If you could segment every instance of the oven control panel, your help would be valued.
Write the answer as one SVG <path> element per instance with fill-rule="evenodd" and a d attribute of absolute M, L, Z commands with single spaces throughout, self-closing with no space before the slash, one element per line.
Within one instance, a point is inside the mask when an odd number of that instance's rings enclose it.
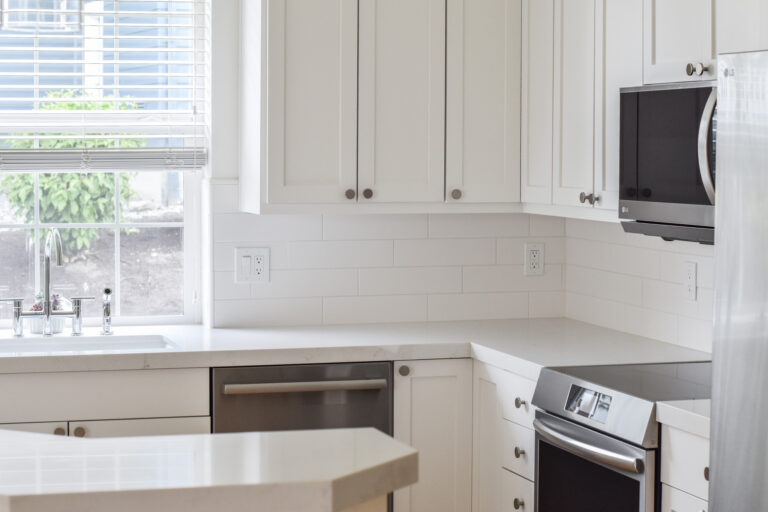
<path fill-rule="evenodd" d="M 565 406 L 565 410 L 601 423 L 605 425 L 612 401 L 612 396 L 573 384 L 570 389 L 569 395 Z"/>

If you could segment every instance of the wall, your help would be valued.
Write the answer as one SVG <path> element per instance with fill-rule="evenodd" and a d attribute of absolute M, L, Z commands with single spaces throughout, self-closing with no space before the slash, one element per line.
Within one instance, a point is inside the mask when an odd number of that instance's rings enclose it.
<path fill-rule="evenodd" d="M 564 316 L 565 221 L 561 219 L 517 214 L 463 215 L 268 215 L 260 216 L 238 213 L 237 183 L 216 180 L 211 189 L 213 263 L 213 326 L 225 327 L 453 320 Z M 238 246 L 271 248 L 271 282 L 255 284 L 234 283 L 234 249 Z M 523 245 L 528 240 L 545 243 L 545 276 L 523 276 Z"/>
<path fill-rule="evenodd" d="M 711 351 L 713 311 L 713 247 L 684 242 L 666 242 L 658 238 L 623 233 L 619 224 L 591 222 L 568 219 L 566 223 L 566 315 L 571 318 L 697 349 Z M 698 273 L 698 296 L 696 302 L 686 298 L 685 275 L 685 262 L 696 262 Z"/>

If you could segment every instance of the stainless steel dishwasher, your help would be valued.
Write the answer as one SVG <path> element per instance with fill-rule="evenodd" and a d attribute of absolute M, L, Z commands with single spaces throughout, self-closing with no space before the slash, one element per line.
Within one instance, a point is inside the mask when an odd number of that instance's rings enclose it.
<path fill-rule="evenodd" d="M 366 362 L 362 363 L 348 363 L 216 368 L 212 369 L 213 433 L 361 427 L 374 427 L 391 436 L 393 403 L 392 386 L 392 362 Z"/>

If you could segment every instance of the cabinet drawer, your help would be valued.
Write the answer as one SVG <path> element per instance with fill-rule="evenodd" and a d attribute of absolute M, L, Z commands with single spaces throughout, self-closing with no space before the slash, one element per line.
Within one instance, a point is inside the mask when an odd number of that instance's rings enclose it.
<path fill-rule="evenodd" d="M 143 370 L 54 373 L 15 374 L 0 375 L 0 423 L 56 421 L 63 420 L 88 420 L 118 418 L 142 418 L 204 416 L 210 416 L 209 393 L 209 369 L 195 369 Z"/>
<path fill-rule="evenodd" d="M 502 444 L 502 463 L 503 467 L 518 474 L 530 480 L 534 480 L 535 454 L 535 435 L 534 431 L 509 421 L 503 420 L 501 428 Z M 514 452 L 517 448 L 517 454 Z"/>
<path fill-rule="evenodd" d="M 70 422 L 69 427 L 69 434 L 72 436 L 93 438 L 114 437 L 151 436 L 196 434 L 207 434 L 211 432 L 210 416 L 201 417 L 167 418 L 134 419 L 124 420 L 103 420 Z"/>
<path fill-rule="evenodd" d="M 534 408 L 531 403 L 536 384 L 535 382 L 506 371 L 498 370 L 499 400 L 500 398 L 503 418 L 528 428 L 532 428 L 534 416 Z"/>
<path fill-rule="evenodd" d="M 506 512 L 512 512 L 516 511 L 527 512 L 534 512 L 534 483 L 506 470 L 502 470 L 503 472 L 501 483 L 502 488 L 501 511 Z"/>
<path fill-rule="evenodd" d="M 679 490 L 662 484 L 662 512 L 708 512 L 708 502 L 698 498 Z"/>
<path fill-rule="evenodd" d="M 661 481 L 670 486 L 686 492 L 704 500 L 708 499 L 708 482 L 704 475 L 709 463 L 709 440 L 689 433 L 662 425 Z"/>

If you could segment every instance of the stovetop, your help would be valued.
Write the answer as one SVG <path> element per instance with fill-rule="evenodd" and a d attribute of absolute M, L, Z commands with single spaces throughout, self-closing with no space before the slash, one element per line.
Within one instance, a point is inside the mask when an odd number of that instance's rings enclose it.
<path fill-rule="evenodd" d="M 657 401 L 685 400 L 711 398 L 711 362 L 678 363 L 592 366 L 545 368 L 541 372 L 533 399 L 533 405 L 550 413 L 647 448 L 658 447 L 658 425 L 655 419 L 655 405 Z"/>

